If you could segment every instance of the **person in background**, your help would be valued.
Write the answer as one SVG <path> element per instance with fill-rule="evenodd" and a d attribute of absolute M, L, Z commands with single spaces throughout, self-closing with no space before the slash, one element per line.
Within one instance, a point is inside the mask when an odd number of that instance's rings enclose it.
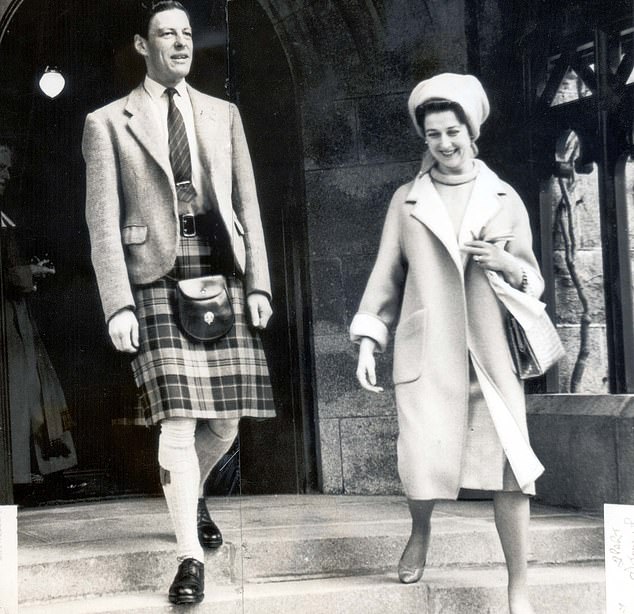
<path fill-rule="evenodd" d="M 4 284 L 4 302 L 7 354 L 13 476 L 15 495 L 18 503 L 32 502 L 32 483 L 43 480 L 48 484 L 64 470 L 77 465 L 77 459 L 71 432 L 72 421 L 62 388 L 32 316 L 29 300 L 40 280 L 55 274 L 55 270 L 48 259 L 33 258 L 30 262 L 24 255 L 19 242 L 26 232 L 19 228 L 5 199 L 13 168 L 13 151 L 7 143 L 0 143 L 0 204 L 2 261 Z M 37 462 L 32 467 L 32 458 Z"/>
<path fill-rule="evenodd" d="M 188 13 L 180 2 L 166 0 L 145 5 L 134 39 L 134 48 L 144 58 L 147 73 L 143 82 L 127 96 L 87 115 L 82 147 L 86 165 L 87 186 L 86 211 L 94 267 L 109 334 L 116 350 L 133 354 L 132 367 L 148 425 L 160 424 L 158 455 L 161 483 L 176 535 L 178 568 L 169 590 L 169 600 L 175 604 L 199 603 L 204 597 L 204 547 L 216 548 L 222 544 L 222 534 L 209 515 L 203 495 L 204 480 L 236 439 L 240 417 L 268 418 L 275 415 L 269 375 L 258 331 L 266 327 L 272 313 L 269 271 L 253 171 L 239 112 L 233 104 L 203 94 L 186 83 L 193 56 L 193 36 Z M 214 274 L 225 275 L 236 321 L 229 334 L 214 342 L 197 341 L 184 333 L 175 310 L 176 281 Z"/>
<path fill-rule="evenodd" d="M 408 108 L 415 127 L 427 145 L 421 170 L 414 180 L 400 187 L 393 196 L 386 217 L 377 258 L 350 330 L 352 340 L 360 345 L 356 377 L 364 389 L 378 393 L 374 353 L 385 351 L 391 331 L 395 328 L 393 373 L 399 428 L 398 467 L 412 518 L 411 534 L 397 568 L 401 583 L 416 583 L 423 575 L 430 539 L 432 512 L 437 499 L 456 499 L 461 488 L 494 491 L 494 516 L 508 570 L 508 599 L 511 614 L 532 614 L 527 587 L 529 496 L 535 493 L 534 480 L 544 471 L 528 442 L 523 383 L 515 372 L 505 334 L 505 309 L 493 289 L 494 285 L 539 296 L 545 287 L 532 248 L 532 237 L 527 210 L 515 191 L 477 158 L 476 140 L 489 111 L 489 101 L 479 81 L 473 76 L 444 73 L 418 83 L 409 97 Z M 509 460 L 505 450 L 515 451 Z"/>

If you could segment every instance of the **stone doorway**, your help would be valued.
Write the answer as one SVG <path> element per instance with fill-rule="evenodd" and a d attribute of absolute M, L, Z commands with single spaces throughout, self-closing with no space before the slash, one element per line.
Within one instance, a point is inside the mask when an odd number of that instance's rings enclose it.
<path fill-rule="evenodd" d="M 3 16 L 0 43 L 0 106 L 3 122 L 2 137 L 10 136 L 19 151 L 12 195 L 21 202 L 20 214 L 31 232 L 31 248 L 50 255 L 58 272 L 33 302 L 33 311 L 76 422 L 73 431 L 79 460 L 77 468 L 67 472 L 64 488 L 40 496 L 55 499 L 119 496 L 124 493 L 158 493 L 154 430 L 112 424 L 122 408 L 136 402 L 126 359 L 109 348 L 90 264 L 88 239 L 83 216 L 84 176 L 80 145 L 85 113 L 127 93 L 142 78 L 143 68 L 131 47 L 130 2 L 113 0 L 107 3 L 73 0 L 52 4 L 34 0 L 13 1 Z M 197 50 L 190 82 L 201 91 L 220 97 L 232 96 L 242 108 L 259 187 L 275 294 L 273 327 L 265 336 L 280 418 L 259 425 L 244 420 L 240 440 L 239 469 L 242 493 L 302 492 L 315 484 L 315 470 L 311 401 L 306 382 L 310 370 L 303 291 L 306 283 L 303 225 L 303 193 L 299 139 L 292 82 L 284 54 L 267 18 L 256 3 L 230 2 L 229 21 L 223 4 L 193 0 L 186 4 L 191 13 Z M 46 66 L 57 66 L 66 77 L 66 88 L 56 99 L 46 99 L 36 84 Z M 250 37 L 267 39 L 266 55 L 239 33 L 246 15 L 250 15 Z M 277 89 L 263 104 L 255 99 L 259 81 Z M 217 484 L 219 490 L 230 488 L 220 480 Z"/>

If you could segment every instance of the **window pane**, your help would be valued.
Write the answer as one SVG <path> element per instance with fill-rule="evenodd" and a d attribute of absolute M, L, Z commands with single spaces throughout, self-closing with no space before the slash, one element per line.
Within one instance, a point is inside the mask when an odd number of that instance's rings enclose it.
<path fill-rule="evenodd" d="M 629 159 L 625 166 L 625 189 L 623 192 L 625 200 L 627 215 L 627 226 L 628 240 L 631 270 L 631 291 L 630 300 L 634 301 L 634 160 Z M 622 204 L 617 202 L 617 206 Z"/>
<path fill-rule="evenodd" d="M 631 28 L 622 32 L 621 33 L 621 60 L 625 55 L 627 53 L 634 53 L 634 28 Z M 630 84 L 634 83 L 634 68 L 630 73 L 626 83 Z"/>
<path fill-rule="evenodd" d="M 555 106 L 587 97 L 592 95 L 592 92 L 572 68 L 570 68 L 562 80 L 555 96 L 550 106 Z"/>
<path fill-rule="evenodd" d="M 559 83 L 555 94 L 550 104 L 551 107 L 575 101 L 587 97 L 592 96 L 593 92 L 590 84 L 585 82 L 582 76 L 570 65 L 564 67 L 565 69 L 564 74 Z M 575 61 L 571 63 L 577 67 L 582 66 L 588 67 L 589 71 L 594 72 L 594 46 L 591 42 L 580 46 L 575 49 Z M 547 80 L 550 80 L 554 73 L 561 71 L 562 54 L 556 54 L 548 58 L 547 75 Z M 593 76 L 589 76 L 594 81 Z"/>

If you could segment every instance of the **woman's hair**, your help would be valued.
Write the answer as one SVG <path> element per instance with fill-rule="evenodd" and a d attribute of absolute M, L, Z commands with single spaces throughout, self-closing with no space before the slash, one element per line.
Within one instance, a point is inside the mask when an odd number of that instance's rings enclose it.
<path fill-rule="evenodd" d="M 149 33 L 149 24 L 153 17 L 158 13 L 169 10 L 175 9 L 183 11 L 190 20 L 189 13 L 182 3 L 176 0 L 144 0 L 140 2 L 140 9 L 136 32 L 138 34 L 147 40 Z"/>
<path fill-rule="evenodd" d="M 416 121 L 423 133 L 424 133 L 424 121 L 427 114 L 448 111 L 453 111 L 460 123 L 466 125 L 472 138 L 473 136 L 466 115 L 461 105 L 456 102 L 440 98 L 438 99 L 431 99 L 416 107 L 415 112 Z"/>

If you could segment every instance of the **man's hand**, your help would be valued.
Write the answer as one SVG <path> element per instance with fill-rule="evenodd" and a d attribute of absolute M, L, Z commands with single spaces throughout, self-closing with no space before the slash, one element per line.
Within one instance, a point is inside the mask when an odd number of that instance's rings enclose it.
<path fill-rule="evenodd" d="M 111 340 L 117 350 L 122 352 L 133 353 L 137 352 L 139 345 L 139 328 L 137 319 L 133 311 L 129 308 L 125 308 L 116 313 L 108 322 L 108 328 Z"/>
<path fill-rule="evenodd" d="M 265 329 L 272 314 L 272 309 L 267 295 L 260 292 L 253 292 L 247 296 L 247 301 L 251 322 L 255 328 L 261 329 Z"/>

